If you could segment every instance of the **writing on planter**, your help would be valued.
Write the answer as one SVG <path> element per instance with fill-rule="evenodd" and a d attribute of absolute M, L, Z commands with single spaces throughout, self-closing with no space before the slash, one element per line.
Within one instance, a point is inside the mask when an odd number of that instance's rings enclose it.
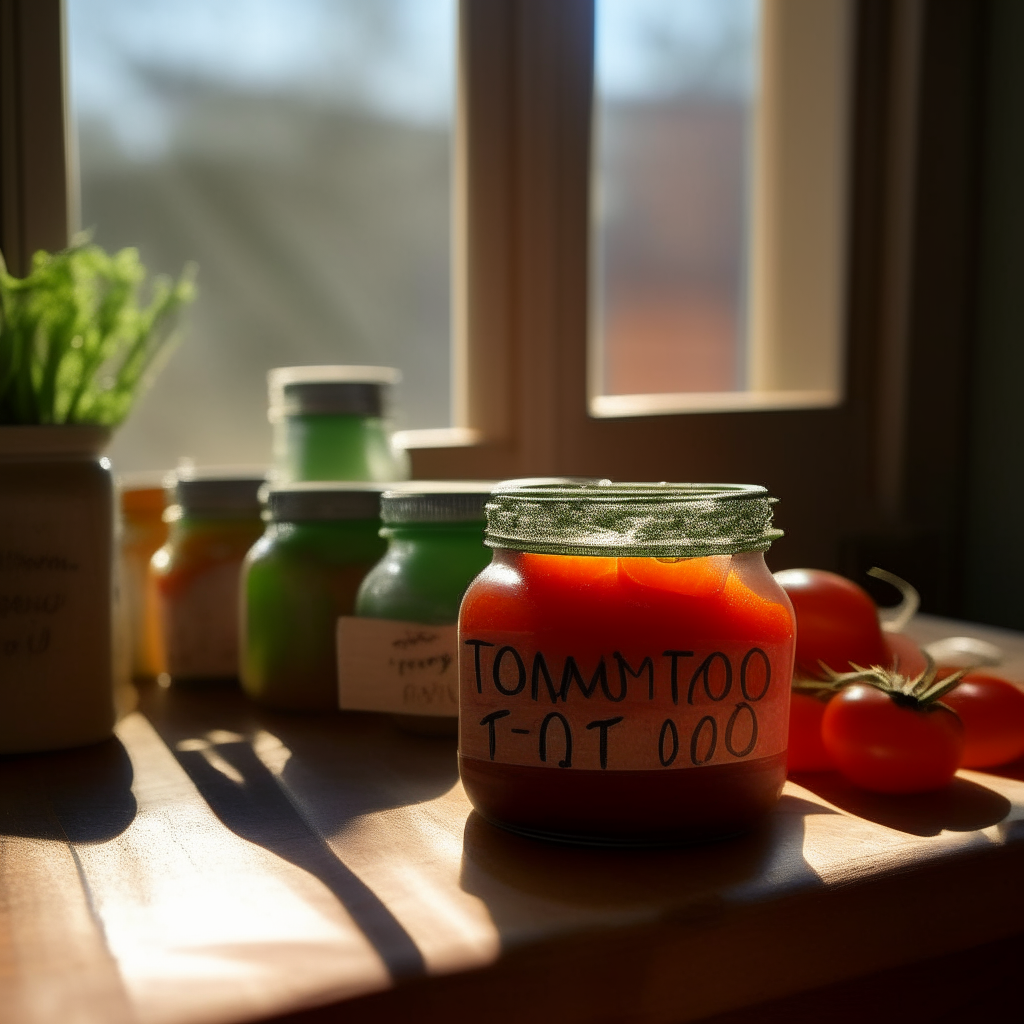
<path fill-rule="evenodd" d="M 0 618 L 13 615 L 54 614 L 64 607 L 67 600 L 65 594 L 57 592 L 40 594 L 0 594 Z"/>
<path fill-rule="evenodd" d="M 30 628 L 17 635 L 0 637 L 0 656 L 11 657 L 22 655 L 43 655 L 49 650 L 51 641 L 51 632 L 48 625 L 36 628 Z"/>
<path fill-rule="evenodd" d="M 29 572 L 43 571 L 76 572 L 79 568 L 78 563 L 64 555 L 28 553 L 23 551 L 8 549 L 1 549 L 0 554 L 0 572 L 8 571 Z"/>

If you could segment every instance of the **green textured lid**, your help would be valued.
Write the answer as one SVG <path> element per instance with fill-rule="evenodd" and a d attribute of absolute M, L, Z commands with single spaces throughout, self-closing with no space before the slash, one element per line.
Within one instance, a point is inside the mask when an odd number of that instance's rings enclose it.
<path fill-rule="evenodd" d="M 522 486 L 512 482 L 497 486 L 487 506 L 487 546 L 539 553 L 620 557 L 692 557 L 766 550 L 783 532 L 772 527 L 772 506 L 776 501 L 763 486 L 738 484 L 650 483 L 617 483 L 604 481 L 571 485 Z"/>

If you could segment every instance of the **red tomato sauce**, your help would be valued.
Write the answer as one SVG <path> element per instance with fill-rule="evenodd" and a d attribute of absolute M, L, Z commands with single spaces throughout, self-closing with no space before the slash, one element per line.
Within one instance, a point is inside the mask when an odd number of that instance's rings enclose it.
<path fill-rule="evenodd" d="M 761 552 L 682 559 L 546 555 L 497 549 L 493 561 L 470 587 L 460 611 L 460 766 L 465 789 L 478 812 L 493 823 L 524 833 L 571 840 L 622 844 L 697 841 L 739 833 L 755 825 L 776 804 L 786 775 L 786 744 L 794 645 L 792 605 L 766 568 Z"/>

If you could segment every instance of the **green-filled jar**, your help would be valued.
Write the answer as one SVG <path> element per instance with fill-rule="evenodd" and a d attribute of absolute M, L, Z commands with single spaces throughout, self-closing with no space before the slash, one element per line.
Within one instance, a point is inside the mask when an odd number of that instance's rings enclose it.
<path fill-rule="evenodd" d="M 242 571 L 241 680 L 246 693 L 257 702 L 273 708 L 300 710 L 330 710 L 338 708 L 336 637 L 338 618 L 353 613 L 356 594 L 363 579 L 386 548 L 379 534 L 380 488 L 371 484 L 345 483 L 309 483 L 273 486 L 267 493 L 266 531 L 248 553 Z"/>
<path fill-rule="evenodd" d="M 450 482 L 412 482 L 381 496 L 382 535 L 388 539 L 388 551 L 362 582 L 356 602 L 356 619 L 344 620 L 339 635 L 342 702 L 349 681 L 354 690 L 352 707 L 393 712 L 397 723 L 413 732 L 455 735 L 458 702 L 456 626 L 461 599 L 471 581 L 489 562 L 492 554 L 484 545 L 485 508 L 493 483 L 456 481 Z"/>
<path fill-rule="evenodd" d="M 385 367 L 349 366 L 301 366 L 272 369 L 267 376 L 270 400 L 269 417 L 273 425 L 274 479 L 281 482 L 346 480 L 391 482 L 405 479 L 409 474 L 407 453 L 394 444 L 387 417 L 391 387 L 401 378 L 397 370 Z"/>

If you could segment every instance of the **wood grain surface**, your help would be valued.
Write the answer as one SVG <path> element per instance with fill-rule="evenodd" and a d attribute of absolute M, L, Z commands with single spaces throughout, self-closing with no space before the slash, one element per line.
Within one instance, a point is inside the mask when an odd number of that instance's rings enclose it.
<path fill-rule="evenodd" d="M 195 1024 L 275 1019 L 301 1021 L 444 1020 L 468 1012 L 483 1021 L 676 1022 L 695 1020 L 999 940 L 1024 930 L 1024 765 L 997 774 L 964 772 L 947 792 L 909 799 L 872 797 L 827 774 L 790 781 L 772 822 L 756 835 L 704 847 L 637 851 L 561 846 L 504 834 L 473 813 L 458 782 L 453 742 L 402 735 L 373 715 L 289 716 L 261 712 L 235 691 L 163 689 L 153 685 L 119 726 L 117 739 L 80 751 L 0 760 L 0 1021 Z M 971 628 L 1008 648 L 1010 674 L 1024 681 L 1024 637 Z M 925 640 L 967 628 L 922 618 L 915 628 Z"/>

